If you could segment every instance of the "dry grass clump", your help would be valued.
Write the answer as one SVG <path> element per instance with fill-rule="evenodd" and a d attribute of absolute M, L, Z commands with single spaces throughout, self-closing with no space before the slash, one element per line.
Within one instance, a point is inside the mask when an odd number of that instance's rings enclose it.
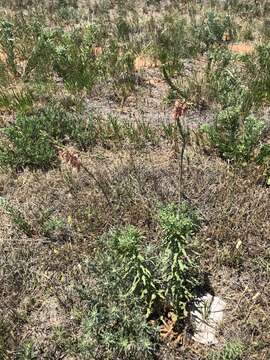
<path fill-rule="evenodd" d="M 254 50 L 254 45 L 249 43 L 244 43 L 239 42 L 241 43 L 233 43 L 228 45 L 228 48 L 234 53 L 242 55 L 249 54 L 253 52 Z"/>

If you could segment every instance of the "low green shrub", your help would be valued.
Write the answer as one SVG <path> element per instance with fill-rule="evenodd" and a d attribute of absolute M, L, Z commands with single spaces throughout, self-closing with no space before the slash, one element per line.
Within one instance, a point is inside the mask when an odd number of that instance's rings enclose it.
<path fill-rule="evenodd" d="M 99 59 L 100 70 L 102 74 L 102 78 L 110 83 L 115 94 L 118 99 L 123 101 L 135 88 L 136 82 L 134 64 L 135 58 L 135 54 L 131 46 L 125 44 L 121 46 L 114 38 L 110 38 L 105 45 L 104 51 L 103 52 Z"/>
<path fill-rule="evenodd" d="M 211 143 L 217 150 L 220 156 L 224 159 L 232 161 L 236 163 L 248 163 L 255 154 L 255 150 L 259 147 L 264 127 L 264 123 L 256 118 L 252 115 L 247 116 L 246 118 L 242 119 L 241 114 L 241 109 L 238 107 L 230 107 L 221 111 L 217 115 L 213 124 L 203 126 L 203 130 L 208 136 Z"/>
<path fill-rule="evenodd" d="M 223 348 L 224 349 L 211 351 L 207 358 L 209 360 L 241 360 L 243 359 L 244 351 L 245 350 L 244 346 L 241 342 L 237 341 L 232 341 L 227 343 L 226 343 Z"/>
<path fill-rule="evenodd" d="M 91 290 L 80 285 L 76 287 L 78 294 L 88 302 L 88 311 L 80 315 L 81 327 L 81 333 L 78 345 L 79 352 L 86 355 L 95 354 L 95 359 L 116 359 L 120 357 L 126 359 L 152 359 L 156 350 L 157 339 L 157 329 L 148 323 L 145 312 L 155 287 L 152 281 L 151 271 L 149 270 L 150 260 L 146 261 L 137 251 L 142 237 L 136 228 L 130 226 L 124 229 L 111 232 L 102 244 L 106 247 L 98 253 L 95 261 L 87 264 L 89 274 L 96 284 Z"/>
<path fill-rule="evenodd" d="M 197 27 L 197 36 L 203 47 L 203 51 L 207 50 L 214 45 L 222 43 L 224 34 L 228 34 L 227 35 L 231 41 L 234 38 L 236 34 L 235 26 L 232 19 L 229 15 L 222 16 L 212 10 L 207 12 L 203 20 L 201 25 Z"/>
<path fill-rule="evenodd" d="M 72 113 L 68 113 L 58 108 L 48 107 L 31 116 L 23 115 L 18 115 L 14 123 L 11 123 L 2 129 L 2 135 L 0 143 L 0 166 L 4 167 L 8 166 L 16 170 L 21 170 L 27 167 L 34 169 L 40 168 L 45 170 L 55 166 L 58 162 L 58 153 L 52 141 L 57 141 L 59 144 L 74 143 L 80 148 L 85 150 L 91 141 L 91 136 L 87 136 L 89 130 L 87 124 L 79 117 L 75 117 Z"/>

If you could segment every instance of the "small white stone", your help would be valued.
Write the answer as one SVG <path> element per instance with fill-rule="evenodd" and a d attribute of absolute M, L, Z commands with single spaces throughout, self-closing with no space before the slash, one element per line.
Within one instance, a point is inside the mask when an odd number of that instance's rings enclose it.
<path fill-rule="evenodd" d="M 216 335 L 217 330 L 223 319 L 224 311 L 226 305 L 224 301 L 218 297 L 214 296 L 210 294 L 206 294 L 195 301 L 195 305 L 196 309 L 192 313 L 192 317 L 194 322 L 195 328 L 195 332 L 193 338 L 193 340 L 202 344 L 209 345 L 214 345 L 218 343 Z"/>

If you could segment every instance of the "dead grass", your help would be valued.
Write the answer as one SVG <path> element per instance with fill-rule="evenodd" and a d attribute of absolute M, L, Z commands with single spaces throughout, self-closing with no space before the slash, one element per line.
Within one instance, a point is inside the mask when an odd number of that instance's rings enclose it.
<path fill-rule="evenodd" d="M 242 42 L 238 42 L 240 43 L 233 43 L 228 45 L 228 48 L 234 53 L 242 55 L 249 54 L 253 52 L 255 48 L 254 45 L 254 44 Z"/>

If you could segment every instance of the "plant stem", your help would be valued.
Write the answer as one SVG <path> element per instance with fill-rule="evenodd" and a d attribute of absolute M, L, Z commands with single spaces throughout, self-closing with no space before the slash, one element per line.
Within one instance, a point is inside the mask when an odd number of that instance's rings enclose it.
<path fill-rule="evenodd" d="M 187 134 L 183 128 L 182 123 L 181 125 L 180 119 L 177 119 L 177 126 L 179 131 L 180 137 L 181 135 L 182 145 L 180 155 L 179 175 L 179 205 L 180 207 L 183 195 L 184 183 L 183 185 L 184 165 L 184 155 L 186 147 L 187 141 Z"/>

